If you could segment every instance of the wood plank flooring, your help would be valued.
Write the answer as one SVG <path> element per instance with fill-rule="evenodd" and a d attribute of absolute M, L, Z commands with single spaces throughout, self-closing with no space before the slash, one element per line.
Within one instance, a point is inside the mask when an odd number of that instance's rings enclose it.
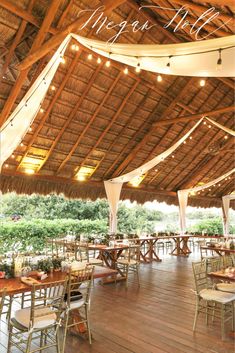
<path fill-rule="evenodd" d="M 129 287 L 126 291 L 124 283 L 110 284 L 103 286 L 96 282 L 92 292 L 91 321 L 93 340 L 92 347 L 84 338 L 71 334 L 67 337 L 66 353 L 195 353 L 235 353 L 235 340 L 227 335 L 226 341 L 222 342 L 220 332 L 220 320 L 206 326 L 204 315 L 199 318 L 196 332 L 193 334 L 192 329 L 195 305 L 195 299 L 193 291 L 193 282 L 191 262 L 199 259 L 199 253 L 195 252 L 186 258 L 160 254 L 163 259 L 161 263 L 141 264 L 141 285 L 139 289 L 134 278 L 130 277 Z M 4 353 L 4 349 L 0 347 L 0 352 Z M 230 332 L 230 326 L 225 331 Z"/>

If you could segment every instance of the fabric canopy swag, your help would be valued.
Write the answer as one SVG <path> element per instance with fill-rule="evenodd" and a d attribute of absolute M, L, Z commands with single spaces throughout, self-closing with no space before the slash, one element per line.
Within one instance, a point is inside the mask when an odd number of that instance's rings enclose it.
<path fill-rule="evenodd" d="M 0 169 L 3 164 L 10 156 L 21 142 L 36 117 L 38 112 L 57 69 L 63 58 L 64 53 L 71 39 L 74 38 L 83 45 L 91 49 L 98 54 L 108 58 L 134 67 L 138 66 L 142 69 L 155 72 L 177 75 L 216 77 L 235 76 L 235 61 L 230 59 L 235 53 L 235 35 L 226 37 L 196 42 L 166 45 L 116 44 L 111 44 L 82 37 L 75 34 L 69 34 L 63 41 L 42 72 L 28 91 L 16 108 L 3 125 L 0 131 Z M 180 146 L 201 122 L 203 118 L 207 119 L 219 128 L 235 136 L 235 132 L 206 117 L 202 117 L 190 130 L 173 145 L 164 152 L 154 158 L 133 171 L 113 179 L 105 181 L 105 188 L 110 206 L 111 212 L 111 231 L 115 233 L 117 226 L 117 221 L 116 214 L 122 186 L 123 182 L 128 182 L 135 177 L 144 174 L 170 155 L 174 150 Z M 216 71 L 216 65 L 218 58 L 220 54 L 222 61 L 222 65 L 220 65 L 220 71 Z"/>
<path fill-rule="evenodd" d="M 235 193 L 232 194 L 223 196 L 222 199 L 222 205 L 223 217 L 224 235 L 227 236 L 229 235 L 229 211 L 230 201 L 235 199 Z"/>

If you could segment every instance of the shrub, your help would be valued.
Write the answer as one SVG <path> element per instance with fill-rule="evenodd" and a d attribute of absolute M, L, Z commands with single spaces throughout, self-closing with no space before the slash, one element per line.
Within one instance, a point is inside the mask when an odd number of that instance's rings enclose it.
<path fill-rule="evenodd" d="M 19 252 L 28 250 L 37 251 L 41 251 L 44 249 L 46 238 L 50 238 L 57 237 L 62 234 L 67 233 L 67 231 L 71 231 L 77 234 L 83 233 L 88 235 L 95 234 L 107 233 L 108 229 L 107 222 L 102 220 L 76 220 L 68 219 L 50 220 L 34 219 L 30 221 L 23 220 L 16 222 L 2 222 L 0 229 L 0 253 L 5 253 L 9 251 L 19 251 Z"/>

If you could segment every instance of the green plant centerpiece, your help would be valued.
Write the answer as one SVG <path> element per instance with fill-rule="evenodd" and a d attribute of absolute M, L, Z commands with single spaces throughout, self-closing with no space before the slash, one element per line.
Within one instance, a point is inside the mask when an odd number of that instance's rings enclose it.
<path fill-rule="evenodd" d="M 0 262 L 0 278 L 7 278 L 5 279 L 13 278 L 14 276 L 14 264 L 12 263 L 8 263 L 4 261 L 5 262 Z"/>
<path fill-rule="evenodd" d="M 54 256 L 52 259 L 52 263 L 54 271 L 55 270 L 59 270 L 61 269 L 61 265 L 62 261 L 66 260 L 64 259 L 66 258 L 62 258 L 60 257 Z"/>
<path fill-rule="evenodd" d="M 53 264 L 52 259 L 48 258 L 46 259 L 45 259 L 38 261 L 37 268 L 39 270 L 43 271 L 47 273 L 51 272 L 52 269 L 53 271 Z"/>

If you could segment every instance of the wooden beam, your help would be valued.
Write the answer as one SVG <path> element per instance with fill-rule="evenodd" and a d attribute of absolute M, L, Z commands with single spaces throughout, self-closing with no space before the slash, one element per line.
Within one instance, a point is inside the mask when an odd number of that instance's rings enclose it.
<path fill-rule="evenodd" d="M 198 4 L 191 2 L 193 1 L 183 0 L 170 0 L 173 2 L 179 4 L 195 11 L 198 13 L 202 14 L 210 8 L 209 6 L 198 5 Z M 218 17 L 217 18 L 218 20 L 222 20 L 226 22 L 229 21 L 230 21 L 231 26 L 233 21 L 233 17 L 224 13 L 220 13 Z M 212 4 L 213 2 L 213 0 L 208 3 Z M 216 1 L 219 2 L 221 7 L 221 1 Z M 226 6 L 228 1 L 226 0 Z"/>
<path fill-rule="evenodd" d="M 30 53 L 37 49 L 38 48 L 40 48 L 47 34 L 49 28 L 56 14 L 58 8 L 60 4 L 61 0 L 53 0 L 50 5 L 48 9 L 45 17 L 41 27 L 38 33 L 30 50 Z M 23 71 L 21 71 L 16 81 L 14 86 L 11 91 L 1 113 L 0 120 L 0 127 L 1 127 L 7 118 L 11 110 L 20 91 L 23 85 L 29 71 L 29 67 Z"/>
<path fill-rule="evenodd" d="M 78 59 L 81 54 L 81 52 L 77 52 L 63 80 L 52 99 L 48 106 L 47 110 L 43 113 L 39 113 L 39 114 L 43 114 L 37 127 L 34 131 L 31 137 L 30 141 L 27 146 L 27 149 L 22 158 L 20 163 L 17 168 L 18 171 L 22 164 L 22 163 L 28 152 L 30 148 L 33 144 L 35 139 L 46 121 L 52 110 L 56 102 L 65 86 L 67 82 L 70 78 L 73 71 L 77 63 Z M 41 164 L 39 170 L 41 167 L 45 162 L 44 159 Z M 49 155 L 49 151 L 48 150 L 48 155 L 46 159 L 47 159 Z"/>
<path fill-rule="evenodd" d="M 161 126 L 178 123 L 181 122 L 186 122 L 190 121 L 197 120 L 203 117 L 209 116 L 226 113 L 230 112 L 235 111 L 235 105 L 215 110 L 205 112 L 201 112 L 194 114 L 189 115 L 187 116 L 170 119 L 162 120 L 164 119 L 158 120 L 155 124 L 154 122 L 153 127 Z"/>
<path fill-rule="evenodd" d="M 1 7 L 7 10 L 15 15 L 32 24 L 39 28 L 40 28 L 41 24 L 39 20 L 37 19 L 31 14 L 27 11 L 7 0 L 1 0 L 0 3 L 0 7 Z M 57 32 L 54 28 L 50 27 L 48 30 L 48 32 L 54 34 Z"/>
<path fill-rule="evenodd" d="M 59 141 L 65 130 L 71 122 L 73 120 L 74 116 L 77 112 L 82 102 L 86 95 L 89 91 L 95 79 L 99 73 L 100 69 L 99 65 L 94 72 L 86 87 L 86 88 L 81 96 L 78 100 L 76 104 L 70 113 L 67 120 L 66 121 L 61 130 L 56 137 L 48 152 L 46 157 L 41 164 L 39 170 L 38 168 L 38 172 L 46 162 L 50 156 L 56 145 Z M 67 155 L 66 159 L 68 157 Z"/>
<path fill-rule="evenodd" d="M 141 141 L 137 144 L 130 154 L 125 158 L 119 166 L 114 173 L 113 177 L 120 175 L 133 159 L 141 148 L 148 142 L 156 128 L 157 127 L 153 124 L 151 128 Z M 192 84 L 193 78 L 190 78 L 187 82 L 183 89 L 181 89 L 177 96 L 173 99 L 166 109 L 162 115 L 163 117 L 169 115 L 172 109 L 176 104 L 179 99 L 184 96 L 184 95 L 187 91 L 190 85 Z"/>
<path fill-rule="evenodd" d="M 77 32 L 80 26 L 84 24 L 89 18 L 91 15 L 90 11 L 86 13 L 73 22 L 64 29 L 60 31 L 50 39 L 46 42 L 38 49 L 34 51 L 24 59 L 18 67 L 20 70 L 24 70 L 28 68 L 37 61 L 59 45 L 64 39 L 67 35 L 73 32 Z M 105 6 L 105 10 L 103 11 L 104 15 L 113 10 L 127 0 L 107 0 L 104 2 Z"/>
<path fill-rule="evenodd" d="M 17 32 L 15 37 L 5 58 L 4 64 L 3 64 L 1 72 L 1 75 L 3 78 L 13 55 L 14 51 L 18 44 L 24 32 L 28 22 L 27 21 L 23 19 Z M 35 0 L 30 0 L 27 10 L 30 14 L 31 13 Z"/>
<path fill-rule="evenodd" d="M 115 121 L 120 115 L 122 110 L 126 104 L 131 95 L 133 94 L 138 85 L 140 81 L 139 79 L 137 82 L 136 81 L 123 100 L 117 111 L 116 111 L 114 115 L 105 129 L 104 129 L 96 142 L 90 150 L 84 160 L 81 165 L 82 166 L 86 163 L 86 159 L 90 158 L 89 157 L 102 140 L 107 132 L 108 132 L 112 125 Z"/>
<path fill-rule="evenodd" d="M 56 172 L 57 175 L 59 172 L 64 166 L 71 157 L 74 152 L 83 138 L 87 131 L 93 123 L 100 110 L 103 106 L 106 100 L 109 96 L 111 92 L 116 85 L 119 79 L 120 79 L 121 74 L 120 72 L 112 84 L 109 88 L 106 94 L 99 105 L 98 106 L 91 118 L 82 132 L 79 136 L 76 142 L 72 148 L 69 153 L 63 161 L 59 167 Z M 95 77 L 91 80 L 90 80 L 87 90 L 91 89 L 90 88 L 90 85 L 92 85 L 96 76 L 93 76 Z M 81 104 L 83 99 L 84 99 L 85 95 L 81 96 L 82 100 L 79 100 L 79 105 Z"/>
<path fill-rule="evenodd" d="M 192 186 L 199 175 L 204 174 L 202 173 L 208 169 L 208 168 L 213 167 L 214 164 L 217 163 L 219 157 L 221 156 L 217 155 L 212 158 L 211 157 L 210 155 L 206 155 L 206 157 L 198 164 L 196 169 L 195 169 L 185 178 L 184 179 L 183 183 L 177 186 L 177 189 L 184 189 Z M 224 146 L 227 148 L 231 148 L 234 143 L 233 140 L 229 140 Z"/>

